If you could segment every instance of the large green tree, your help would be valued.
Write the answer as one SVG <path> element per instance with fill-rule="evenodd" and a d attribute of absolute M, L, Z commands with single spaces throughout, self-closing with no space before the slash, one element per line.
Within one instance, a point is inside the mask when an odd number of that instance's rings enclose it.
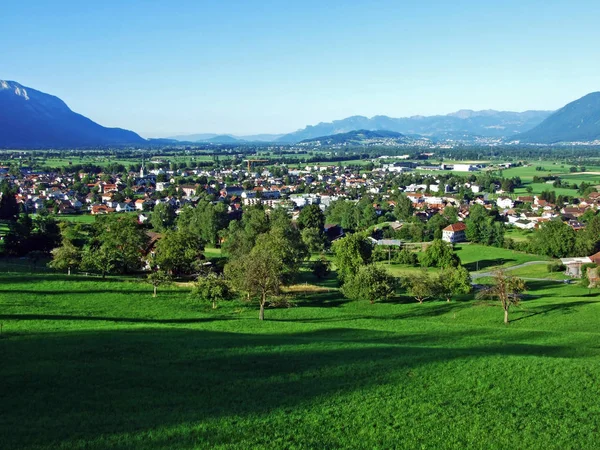
<path fill-rule="evenodd" d="M 151 215 L 151 219 L 150 221 L 154 230 L 158 232 L 162 232 L 173 227 L 175 223 L 176 216 L 175 209 L 170 203 L 162 202 L 157 204 L 156 204 Z"/>
<path fill-rule="evenodd" d="M 568 225 L 559 220 L 552 220 L 541 225 L 535 233 L 531 241 L 532 248 L 535 252 L 544 255 L 560 258 L 560 257 L 573 256 L 575 252 L 576 234 L 574 230 Z"/>
<path fill-rule="evenodd" d="M 186 230 L 169 230 L 163 234 L 162 238 L 157 242 L 154 257 L 151 263 L 157 266 L 161 269 L 176 276 L 195 273 L 199 271 L 203 255 L 204 245 L 204 241 L 196 235 Z"/>
<path fill-rule="evenodd" d="M 334 260 L 339 280 L 343 283 L 360 269 L 360 267 L 369 263 L 372 255 L 372 247 L 371 243 L 367 241 L 366 236 L 362 233 L 356 233 L 347 236 L 334 242 L 333 246 Z"/>
<path fill-rule="evenodd" d="M 302 230 L 306 228 L 313 228 L 321 231 L 321 233 L 324 228 L 325 222 L 325 216 L 319 205 L 311 204 L 306 206 L 301 210 L 297 220 L 298 227 Z"/>
<path fill-rule="evenodd" d="M 440 239 L 438 239 L 433 241 L 431 245 L 430 244 L 421 258 L 421 262 L 424 267 L 437 267 L 441 268 L 456 267 L 460 264 L 460 258 L 453 252 L 452 245 Z"/>

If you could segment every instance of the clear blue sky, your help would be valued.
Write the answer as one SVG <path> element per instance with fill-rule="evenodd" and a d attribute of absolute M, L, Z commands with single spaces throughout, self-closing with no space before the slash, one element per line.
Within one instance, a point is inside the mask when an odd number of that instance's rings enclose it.
<path fill-rule="evenodd" d="M 0 79 L 12 80 L 61 97 L 72 109 L 108 126 L 121 126 L 151 137 L 194 132 L 238 133 L 289 132 L 313 123 L 358 115 L 386 114 L 394 117 L 448 113 L 462 108 L 514 110 L 555 109 L 587 93 L 600 90 L 600 0 L 541 1 L 511 0 L 495 2 L 468 0 L 370 0 L 240 1 L 218 0 L 137 1 L 133 0 L 22 1 L 4 3 L 0 8 Z"/>

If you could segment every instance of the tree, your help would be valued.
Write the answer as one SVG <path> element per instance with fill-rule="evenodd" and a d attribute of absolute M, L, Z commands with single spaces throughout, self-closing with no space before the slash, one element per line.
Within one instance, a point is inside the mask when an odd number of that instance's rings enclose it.
<path fill-rule="evenodd" d="M 509 310 L 512 305 L 518 306 L 520 302 L 520 295 L 526 288 L 525 282 L 520 278 L 508 275 L 503 271 L 500 270 L 495 272 L 493 282 L 491 286 L 479 292 L 477 296 L 479 298 L 490 298 L 499 300 L 504 311 L 504 323 L 509 324 Z"/>
<path fill-rule="evenodd" d="M 317 204 L 311 204 L 306 206 L 301 210 L 297 220 L 298 227 L 302 230 L 309 228 L 313 228 L 318 230 L 322 233 L 324 228 L 325 222 L 325 216 L 321 209 Z"/>
<path fill-rule="evenodd" d="M 370 264 L 361 267 L 356 274 L 347 279 L 342 288 L 342 293 L 347 297 L 354 300 L 367 300 L 371 303 L 385 299 L 394 294 L 397 280 L 384 269 L 374 264 Z"/>
<path fill-rule="evenodd" d="M 82 255 L 82 261 L 81 265 L 84 269 L 99 272 L 105 280 L 106 275 L 114 271 L 118 264 L 119 258 L 119 254 L 117 250 L 109 245 L 102 245 L 96 246 L 88 246 L 84 251 Z"/>
<path fill-rule="evenodd" d="M 259 305 L 259 320 L 264 320 L 264 311 L 267 301 L 270 296 L 279 295 L 281 287 L 284 281 L 284 275 L 285 269 L 283 261 L 278 253 L 271 247 L 257 244 L 249 254 L 230 261 L 225 267 L 225 274 L 228 279 L 237 290 L 247 293 L 249 298 L 258 296 Z"/>
<path fill-rule="evenodd" d="M 70 240 L 63 240 L 63 245 L 52 250 L 52 261 L 48 264 L 51 268 L 59 270 L 67 270 L 69 276 L 71 274 L 71 268 L 77 268 L 81 264 L 82 256 L 81 250 L 76 247 Z"/>
<path fill-rule="evenodd" d="M 481 205 L 476 204 L 471 206 L 468 219 L 465 222 L 466 228 L 465 233 L 468 240 L 472 242 L 501 247 L 504 242 L 504 227 L 502 223 L 497 220 L 497 215 L 492 215 Z"/>
<path fill-rule="evenodd" d="M 333 246 L 334 258 L 339 280 L 343 283 L 345 279 L 358 272 L 360 267 L 369 263 L 371 259 L 372 251 L 372 246 L 366 239 L 365 235 L 361 233 L 356 233 L 338 240 L 334 242 Z"/>
<path fill-rule="evenodd" d="M 446 298 L 447 302 L 450 302 L 452 296 L 457 295 L 466 294 L 471 291 L 471 278 L 467 269 L 461 265 L 457 267 L 449 267 L 441 271 L 438 277 L 437 286 L 438 284 L 438 292 L 441 296 Z"/>
<path fill-rule="evenodd" d="M 147 246 L 149 241 L 149 237 L 145 232 L 143 228 L 139 226 L 135 218 L 124 216 L 107 215 L 96 218 L 92 234 L 93 235 L 89 245 L 93 253 L 102 247 L 103 257 L 109 257 L 113 258 L 111 271 L 116 271 L 120 273 L 128 273 L 139 270 L 143 267 L 142 255 Z"/>
<path fill-rule="evenodd" d="M 576 237 L 575 231 L 568 225 L 558 220 L 553 220 L 544 223 L 537 229 L 532 239 L 532 247 L 534 251 L 540 254 L 558 258 L 572 255 L 574 253 Z"/>
<path fill-rule="evenodd" d="M 166 230 L 172 228 L 175 222 L 176 217 L 175 208 L 171 204 L 164 202 L 156 204 L 152 213 L 150 223 L 151 221 L 152 226 L 157 232 L 161 232 Z"/>
<path fill-rule="evenodd" d="M 329 261 L 322 255 L 320 258 L 312 262 L 311 266 L 313 275 L 319 279 L 325 278 L 329 274 L 331 269 L 331 265 Z"/>
<path fill-rule="evenodd" d="M 167 230 L 157 243 L 153 260 L 153 264 L 173 275 L 181 275 L 194 273 L 199 270 L 200 262 L 203 256 L 204 242 L 196 235 L 191 233 L 186 230 Z"/>
<path fill-rule="evenodd" d="M 456 267 L 460 264 L 460 260 L 456 254 L 453 252 L 452 245 L 440 239 L 437 239 L 429 246 L 421 258 L 421 262 L 424 267 L 439 267 L 441 268 Z"/>
<path fill-rule="evenodd" d="M 315 228 L 304 228 L 301 234 L 303 242 L 311 253 L 315 253 L 322 252 L 325 248 L 326 240 L 324 236 L 324 233 Z"/>
<path fill-rule="evenodd" d="M 403 285 L 406 289 L 408 294 L 416 299 L 421 304 L 427 299 L 436 295 L 437 281 L 429 275 L 425 269 L 424 269 L 419 273 L 409 275 L 404 281 Z"/>
<path fill-rule="evenodd" d="M 159 270 L 154 270 L 148 274 L 147 278 L 147 282 L 153 286 L 153 297 L 157 297 L 157 290 L 159 286 L 165 285 L 171 283 L 172 279 L 170 275 L 166 271 L 158 269 Z"/>
<path fill-rule="evenodd" d="M 402 194 L 397 197 L 395 211 L 397 217 L 403 220 L 408 220 L 413 215 L 414 211 L 414 207 L 411 201 L 406 195 Z"/>
<path fill-rule="evenodd" d="M 7 181 L 3 181 L 0 187 L 0 220 L 7 221 L 16 221 L 18 217 L 19 213 L 19 207 L 16 198 L 16 194 L 15 190 L 11 188 Z"/>
<path fill-rule="evenodd" d="M 226 228 L 228 223 L 227 212 L 227 206 L 223 203 L 218 203 L 214 206 L 210 201 L 203 200 L 194 208 L 188 206 L 183 209 L 176 223 L 179 230 L 186 230 L 190 233 L 198 235 L 204 241 L 216 245 L 219 241 L 219 233 Z"/>
<path fill-rule="evenodd" d="M 212 302 L 212 309 L 217 309 L 217 303 L 231 298 L 231 291 L 228 284 L 224 278 L 213 273 L 210 273 L 206 276 L 200 276 L 195 284 L 192 295 L 197 298 Z"/>

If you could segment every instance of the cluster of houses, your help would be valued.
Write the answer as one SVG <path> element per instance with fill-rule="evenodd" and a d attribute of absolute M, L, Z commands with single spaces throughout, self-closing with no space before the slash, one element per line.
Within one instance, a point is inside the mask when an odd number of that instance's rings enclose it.
<path fill-rule="evenodd" d="M 365 195 L 374 196 L 380 199 L 374 206 L 378 215 L 394 209 L 395 205 L 389 186 L 400 171 L 413 169 L 415 163 L 403 161 L 380 167 L 369 172 L 346 168 L 339 165 L 315 165 L 297 169 L 287 168 L 276 176 L 269 170 L 254 172 L 239 168 L 229 168 L 209 170 L 200 168 L 174 170 L 156 169 L 148 172 L 142 167 L 139 173 L 115 174 L 94 174 L 78 173 L 70 175 L 24 171 L 20 177 L 11 176 L 7 171 L 0 172 L 0 177 L 6 178 L 18 187 L 17 199 L 26 211 L 34 212 L 44 208 L 53 210 L 58 214 L 90 213 L 95 215 L 137 211 L 142 214 L 153 209 L 158 203 L 170 203 L 177 211 L 184 205 L 197 203 L 201 192 L 211 194 L 214 201 L 225 201 L 230 212 L 241 213 L 244 207 L 260 204 L 273 208 L 280 206 L 289 209 L 295 216 L 305 205 L 316 204 L 325 210 L 333 200 L 347 198 L 352 190 L 355 200 Z M 534 229 L 547 220 L 561 219 L 577 231 L 586 227 L 579 219 L 587 210 L 600 210 L 600 193 L 594 192 L 572 205 L 554 205 L 534 195 L 516 196 L 501 195 L 496 198 L 482 192 L 482 187 L 465 181 L 461 186 L 452 186 L 440 180 L 435 174 L 430 174 L 423 181 L 394 188 L 404 193 L 414 206 L 416 215 L 426 221 L 449 205 L 457 208 L 459 222 L 443 230 L 443 239 L 449 242 L 459 242 L 465 239 L 463 222 L 472 204 L 479 204 L 489 209 L 497 208 L 505 218 L 508 225 L 523 229 Z M 472 202 L 465 202 L 455 194 L 459 188 L 471 190 L 475 196 Z M 457 167 L 466 171 L 478 170 L 478 166 Z M 186 184 L 181 184 L 176 180 L 184 180 Z"/>

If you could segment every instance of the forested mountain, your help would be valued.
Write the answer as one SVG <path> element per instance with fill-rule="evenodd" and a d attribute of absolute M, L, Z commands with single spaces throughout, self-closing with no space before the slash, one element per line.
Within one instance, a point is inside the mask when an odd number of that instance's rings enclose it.
<path fill-rule="evenodd" d="M 341 120 L 309 126 L 305 128 L 281 137 L 278 141 L 284 143 L 294 143 L 323 136 L 328 136 L 358 130 L 386 130 L 411 135 L 420 135 L 430 137 L 441 137 L 447 139 L 462 139 L 469 136 L 498 137 L 505 137 L 526 131 L 538 125 L 552 113 L 548 111 L 528 111 L 520 113 L 489 110 L 481 111 L 462 110 L 452 114 L 433 116 L 416 116 L 404 118 L 393 118 L 386 116 L 375 116 L 371 118 L 360 116 L 354 116 Z"/>
<path fill-rule="evenodd" d="M 551 144 L 561 142 L 576 142 L 600 140 L 600 92 L 594 92 L 568 104 L 554 113 L 540 124 L 531 130 L 514 136 L 514 139 L 528 143 L 532 143 Z"/>
<path fill-rule="evenodd" d="M 415 140 L 400 133 L 384 130 L 378 130 L 374 131 L 366 130 L 357 130 L 349 132 L 337 134 L 329 136 L 324 136 L 312 139 L 308 139 L 300 142 L 300 144 L 328 146 L 335 145 L 376 145 L 409 144 L 414 142 Z"/>
<path fill-rule="evenodd" d="M 134 132 L 118 128 L 106 128 L 81 115 L 74 112 L 59 98 L 21 85 L 12 81 L 0 81 L 0 148 L 54 148 L 77 147 L 93 147 L 135 145 L 144 144 L 145 140 Z"/>

